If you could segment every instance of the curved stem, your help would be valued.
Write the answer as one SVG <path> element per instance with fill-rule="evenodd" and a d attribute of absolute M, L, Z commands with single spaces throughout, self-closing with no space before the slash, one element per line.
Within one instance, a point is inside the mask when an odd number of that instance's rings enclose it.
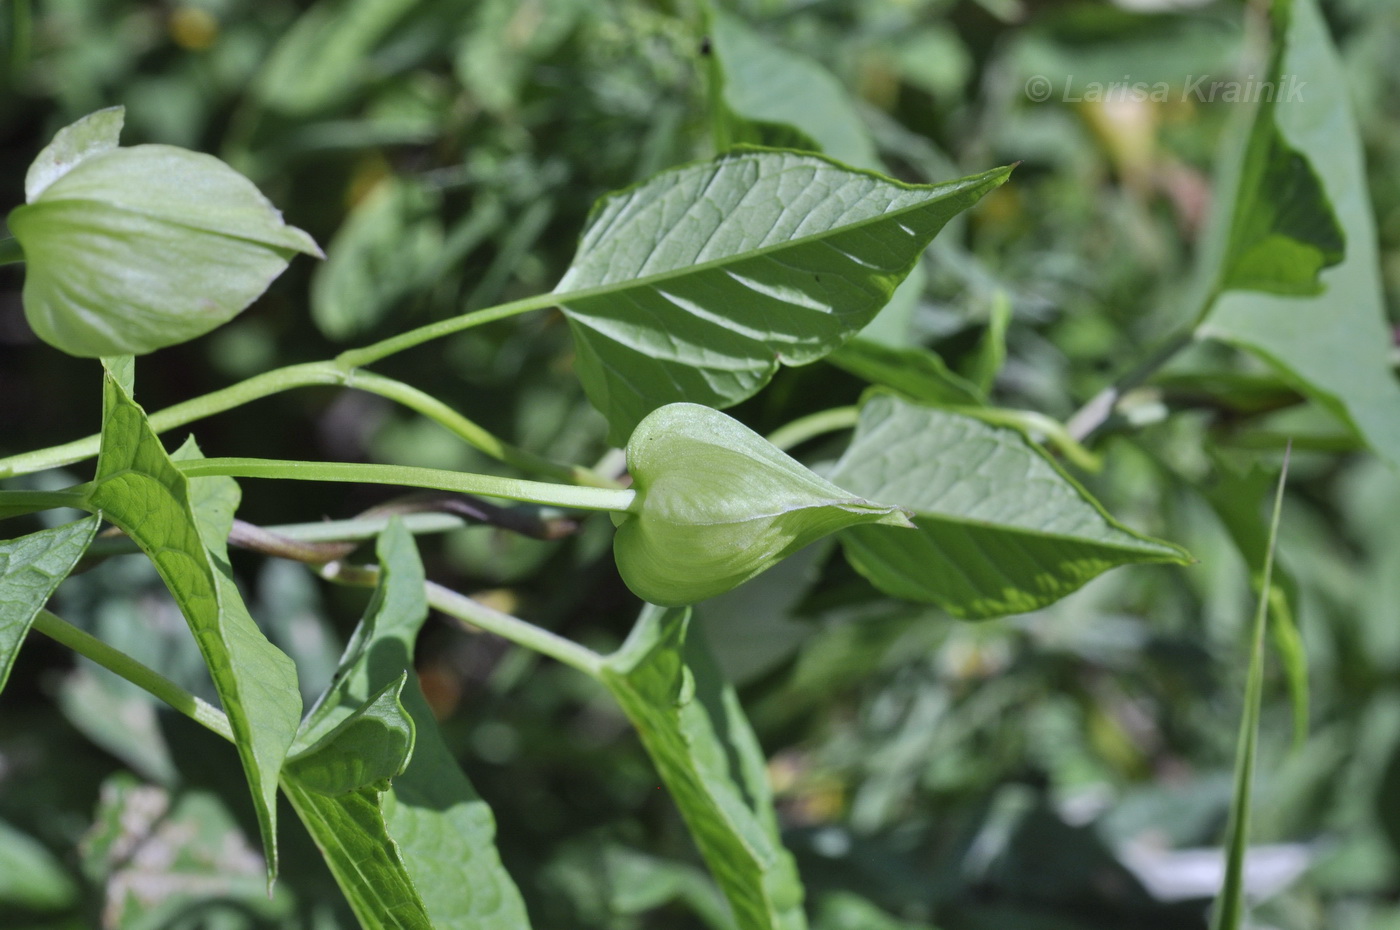
<path fill-rule="evenodd" d="M 585 467 L 576 465 L 562 465 L 504 442 L 432 395 L 404 383 L 369 372 L 356 371 L 347 382 L 349 386 L 390 399 L 435 421 L 480 451 L 504 463 L 541 477 L 583 486 L 618 488 L 618 483 Z"/>
<path fill-rule="evenodd" d="M 545 293 L 428 324 L 358 349 L 349 350 L 337 356 L 335 363 L 346 371 L 365 366 L 420 344 L 480 325 L 504 319 L 526 312 L 556 305 L 560 299 L 553 293 Z"/>
<path fill-rule="evenodd" d="M 427 393 L 390 378 L 358 370 L 347 371 L 334 362 L 324 361 L 286 366 L 169 407 L 148 416 L 152 429 L 159 434 L 283 391 L 310 386 L 342 386 L 371 392 L 403 405 L 431 419 L 487 455 L 528 472 L 576 484 L 599 487 L 618 487 L 618 483 L 582 466 L 564 466 L 508 444 Z M 95 434 L 79 440 L 31 452 L 0 459 L 0 479 L 80 462 L 98 454 L 101 436 Z"/>
<path fill-rule="evenodd" d="M 571 509 L 615 511 L 627 511 L 636 495 L 633 490 L 583 487 L 417 467 L 374 464 L 305 462 L 248 458 L 211 458 L 176 462 L 177 466 L 189 477 L 223 476 L 399 485 L 482 495 Z"/>
<path fill-rule="evenodd" d="M 801 417 L 786 424 L 768 435 L 767 440 L 778 448 L 786 451 L 811 439 L 826 433 L 854 427 L 858 421 L 859 411 L 858 406 L 847 406 L 821 411 Z"/>
<path fill-rule="evenodd" d="M 176 710 L 231 742 L 235 739 L 228 718 L 224 713 L 133 658 L 72 625 L 46 609 L 40 611 L 33 624 L 33 628 L 152 694 Z"/>
<path fill-rule="evenodd" d="M 0 238 L 0 265 L 20 263 L 24 262 L 24 254 L 17 240 L 12 237 Z"/>
<path fill-rule="evenodd" d="M 254 400 L 297 387 L 345 384 L 346 374 L 328 361 L 288 366 L 253 377 L 223 389 L 169 407 L 148 416 L 154 432 L 161 433 L 242 405 Z M 100 434 L 94 434 L 82 439 L 32 452 L 0 459 L 0 477 L 7 477 L 75 463 L 96 456 L 100 447 Z"/>
<path fill-rule="evenodd" d="M 491 608 L 471 598 L 432 582 L 425 582 L 425 591 L 430 606 L 471 626 L 497 635 L 509 641 L 555 659 L 592 677 L 598 677 L 603 661 L 602 656 L 586 647 L 506 613 Z M 334 561 L 321 568 L 321 576 L 333 582 L 373 588 L 378 582 L 380 572 L 376 566 L 353 566 Z"/>

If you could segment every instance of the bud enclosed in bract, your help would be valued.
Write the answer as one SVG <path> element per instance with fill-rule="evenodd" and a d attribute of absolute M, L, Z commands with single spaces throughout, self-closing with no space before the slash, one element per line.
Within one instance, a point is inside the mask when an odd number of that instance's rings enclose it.
<path fill-rule="evenodd" d="M 285 224 L 280 214 L 251 182 L 215 157 L 167 145 L 117 146 L 125 111 L 116 107 L 96 112 L 61 130 L 35 160 L 26 176 L 26 204 L 11 211 L 7 223 L 23 251 L 26 267 L 23 300 L 29 324 L 43 340 L 69 354 L 88 357 L 143 354 L 198 337 L 230 320 L 259 296 L 297 252 L 323 257 L 320 249 L 307 233 Z"/>
<path fill-rule="evenodd" d="M 637 494 L 631 509 L 621 516 L 614 545 L 615 558 L 624 581 L 640 597 L 665 607 L 691 604 L 728 591 L 818 538 L 849 526 L 867 523 L 913 526 L 902 509 L 861 499 L 825 480 L 734 419 L 709 407 L 679 402 L 653 411 L 638 425 L 627 445 L 627 458 Z"/>

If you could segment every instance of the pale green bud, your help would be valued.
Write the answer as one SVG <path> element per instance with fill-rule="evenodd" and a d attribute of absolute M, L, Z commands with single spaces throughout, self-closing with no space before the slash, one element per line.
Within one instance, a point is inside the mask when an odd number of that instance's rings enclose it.
<path fill-rule="evenodd" d="M 259 296 L 298 251 L 320 257 L 322 252 L 306 233 L 288 225 L 251 182 L 216 158 L 166 145 L 117 146 L 124 110 L 116 107 L 94 113 L 60 131 L 34 161 L 26 176 L 26 204 L 10 212 L 7 225 L 23 250 L 26 267 L 23 300 L 30 326 L 46 342 L 70 354 L 84 357 L 142 354 L 200 336 L 229 320 Z"/>
<path fill-rule="evenodd" d="M 654 411 L 639 423 L 626 448 L 637 498 L 620 520 L 613 550 L 622 577 L 635 594 L 662 607 L 695 603 L 733 589 L 804 546 L 836 530 L 862 523 L 913 526 L 901 508 L 866 501 L 828 482 L 731 417 L 704 406 L 677 402 Z"/>

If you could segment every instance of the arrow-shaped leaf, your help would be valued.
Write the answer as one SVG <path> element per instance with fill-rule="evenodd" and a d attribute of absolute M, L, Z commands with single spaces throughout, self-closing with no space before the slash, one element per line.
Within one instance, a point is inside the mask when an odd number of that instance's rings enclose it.
<path fill-rule="evenodd" d="M 377 549 L 382 573 L 375 596 L 344 655 L 333 682 L 310 713 L 296 745 L 325 747 L 329 733 L 347 734 L 350 721 L 367 724 L 363 710 L 409 674 L 399 699 L 417 733 L 409 762 L 382 793 L 368 786 L 333 798 L 313 791 L 289 768 L 286 788 L 288 797 L 325 852 L 336 879 L 366 926 L 447 930 L 527 930 L 529 923 L 520 894 L 501 863 L 494 844 L 495 824 L 490 810 L 475 792 L 448 749 L 412 672 L 414 643 L 427 614 L 424 573 L 411 534 L 395 519 L 380 537 Z M 394 727 L 385 726 L 378 746 L 360 745 L 361 751 L 379 758 L 384 766 L 393 765 L 392 751 L 403 744 Z"/>
<path fill-rule="evenodd" d="M 297 727 L 301 708 L 295 668 L 291 660 L 268 641 L 250 617 L 229 572 L 225 551 L 227 532 L 237 500 L 237 485 L 230 479 L 207 479 L 222 510 L 214 516 L 206 506 L 200 512 L 208 522 L 204 537 L 192 503 L 190 483 L 169 458 L 143 413 L 109 371 L 104 379 L 104 410 L 102 442 L 95 481 L 89 487 L 86 506 L 121 527 L 152 560 L 190 625 L 229 719 L 252 792 L 267 859 L 269 879 L 276 876 L 276 795 L 278 774 Z"/>
<path fill-rule="evenodd" d="M 685 401 L 723 408 L 750 396 L 768 382 L 781 364 L 800 365 L 819 360 L 871 320 L 946 222 L 1004 181 L 1011 169 L 1002 168 L 939 185 L 908 185 L 811 154 L 742 148 L 712 161 L 669 170 L 635 187 L 604 197 L 595 207 L 573 263 L 555 290 L 575 336 L 579 373 L 591 400 L 610 420 L 612 439 L 620 445 L 648 412 L 670 402 Z"/>
<path fill-rule="evenodd" d="M 874 525 L 843 530 L 842 543 L 852 564 L 881 590 L 898 597 L 937 604 L 956 616 L 972 619 L 1029 611 L 1057 600 L 1109 568 L 1128 563 L 1155 562 L 1189 563 L 1191 557 L 1178 547 L 1140 535 L 1122 526 L 1018 430 L 986 423 L 975 416 L 916 405 L 886 394 L 873 393 L 862 408 L 855 437 L 831 478 L 854 493 L 897 504 L 913 512 L 917 534 Z"/>

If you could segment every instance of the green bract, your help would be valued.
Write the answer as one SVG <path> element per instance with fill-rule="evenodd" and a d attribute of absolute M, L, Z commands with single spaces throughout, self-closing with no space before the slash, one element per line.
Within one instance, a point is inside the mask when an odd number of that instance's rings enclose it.
<path fill-rule="evenodd" d="M 662 606 L 680 606 L 718 595 L 757 575 L 796 550 L 838 529 L 865 523 L 912 526 L 902 509 L 862 499 L 824 480 L 734 419 L 702 405 L 675 403 L 658 409 L 641 421 L 627 445 L 627 458 L 637 494 L 631 509 L 621 518 L 614 544 L 616 561 L 623 579 L 638 596 Z"/>
<path fill-rule="evenodd" d="M 288 225 L 251 182 L 214 157 L 164 145 L 117 148 L 124 110 L 118 106 L 94 113 L 60 131 L 33 163 L 26 177 L 26 204 L 8 214 L 9 227 L 23 249 L 27 268 L 22 300 L 31 326 L 44 341 L 78 357 L 142 354 L 200 336 L 232 318 L 258 297 L 298 251 L 321 257 L 321 251 L 307 233 Z"/>

